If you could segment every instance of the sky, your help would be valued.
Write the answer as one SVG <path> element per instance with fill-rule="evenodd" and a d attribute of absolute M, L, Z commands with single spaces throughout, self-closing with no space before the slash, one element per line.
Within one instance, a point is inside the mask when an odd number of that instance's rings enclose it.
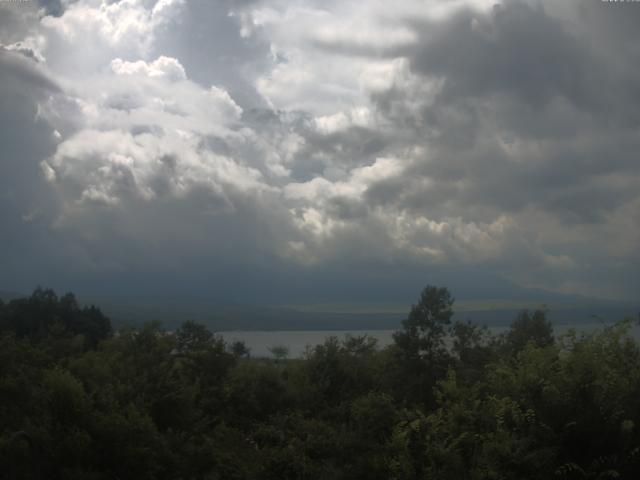
<path fill-rule="evenodd" d="M 34 0 L 0 3 L 0 291 L 28 291 L 38 285 L 90 294 L 154 298 L 201 297 L 216 301 L 293 303 L 341 300 L 378 301 L 415 295 L 424 284 L 448 285 L 459 297 L 507 298 L 527 289 L 636 301 L 640 285 L 640 3 L 583 1 L 271 0 Z"/>

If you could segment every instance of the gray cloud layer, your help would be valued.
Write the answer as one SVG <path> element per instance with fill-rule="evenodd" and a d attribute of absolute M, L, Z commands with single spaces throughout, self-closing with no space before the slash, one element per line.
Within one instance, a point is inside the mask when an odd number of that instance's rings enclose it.
<path fill-rule="evenodd" d="M 421 279 L 467 285 L 470 278 L 507 288 L 500 278 L 553 291 L 632 299 L 638 290 L 640 223 L 639 126 L 640 78 L 639 5 L 596 2 L 440 2 L 404 1 L 391 11 L 378 2 L 217 2 L 169 0 L 81 0 L 0 5 L 1 145 L 0 220 L 3 224 L 0 283 L 19 290 L 41 281 L 78 290 L 202 292 L 223 300 L 246 288 L 246 298 L 287 300 L 376 295 L 421 287 Z"/>

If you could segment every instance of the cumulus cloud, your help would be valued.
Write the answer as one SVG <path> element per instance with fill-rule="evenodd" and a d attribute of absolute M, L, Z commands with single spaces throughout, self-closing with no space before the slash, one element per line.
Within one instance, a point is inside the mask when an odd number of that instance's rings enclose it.
<path fill-rule="evenodd" d="M 21 134 L 9 139 L 3 167 L 5 206 L 1 213 L 33 241 L 22 246 L 15 239 L 4 255 L 25 259 L 37 247 L 52 269 L 73 258 L 73 275 L 85 279 L 115 272 L 169 271 L 204 275 L 205 266 L 231 272 L 236 264 L 294 278 L 312 282 L 316 272 L 353 267 L 341 282 L 355 282 L 356 272 L 384 271 L 390 277 L 408 269 L 476 269 L 526 285 L 593 295 L 604 282 L 603 296 L 630 297 L 637 287 L 640 185 L 637 163 L 639 114 L 638 8 L 590 2 L 562 4 L 537 0 L 514 2 L 404 0 L 393 5 L 375 1 L 284 1 L 78 0 L 42 3 L 22 9 L 0 5 L 14 20 L 0 32 L 4 125 L 20 124 Z"/>
<path fill-rule="evenodd" d="M 111 67 L 114 72 L 119 75 L 145 75 L 149 77 L 165 77 L 172 80 L 186 80 L 186 73 L 179 61 L 174 58 L 162 56 L 150 63 L 140 60 L 134 62 L 130 62 L 117 58 L 111 61 Z"/>

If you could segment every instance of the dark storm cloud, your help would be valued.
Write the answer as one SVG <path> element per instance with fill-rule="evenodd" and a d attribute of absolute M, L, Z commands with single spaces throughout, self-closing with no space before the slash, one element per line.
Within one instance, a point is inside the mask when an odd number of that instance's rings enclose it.
<path fill-rule="evenodd" d="M 0 262 L 3 266 L 2 280 L 18 286 L 27 285 L 40 269 L 48 268 L 55 249 L 51 244 L 49 224 L 56 210 L 56 201 L 51 190 L 42 177 L 40 167 L 40 161 L 55 151 L 55 140 L 52 127 L 39 114 L 38 104 L 49 96 L 59 92 L 59 88 L 40 68 L 35 62 L 15 52 L 10 52 L 0 48 L 0 144 L 2 148 L 0 155 L 0 241 Z M 25 259 L 24 252 L 29 252 L 29 260 Z"/>
<path fill-rule="evenodd" d="M 566 22 L 550 17 L 542 6 L 515 2 L 497 6 L 487 14 L 467 10 L 442 23 L 416 26 L 423 36 L 422 42 L 410 51 L 410 67 L 419 76 L 443 81 L 434 101 L 423 104 L 419 119 L 405 119 L 416 132 L 416 142 L 421 134 L 429 143 L 429 154 L 407 173 L 425 176 L 438 182 L 438 187 L 412 190 L 395 179 L 382 182 L 369 190 L 371 201 L 389 202 L 395 189 L 398 202 L 413 208 L 424 208 L 429 205 L 437 209 L 457 197 L 460 210 L 467 205 L 490 205 L 508 212 L 533 205 L 587 222 L 597 220 L 604 213 L 629 200 L 633 189 L 626 182 L 607 181 L 602 177 L 615 174 L 637 176 L 636 89 L 633 85 L 640 69 L 632 66 L 621 67 L 617 64 L 615 43 L 605 56 L 583 32 L 570 30 Z M 403 119 L 394 117 L 394 104 L 420 102 L 419 92 L 393 89 L 373 97 L 383 112 L 401 123 Z M 588 7 L 578 7 L 576 13 L 608 12 L 590 2 Z"/>
<path fill-rule="evenodd" d="M 411 57 L 411 67 L 415 72 L 442 77 L 445 82 L 441 95 L 443 101 L 497 94 L 513 95 L 522 101 L 542 109 L 554 96 L 562 96 L 581 108 L 588 107 L 594 98 L 591 94 L 599 73 L 582 44 L 565 30 L 560 22 L 548 16 L 541 6 L 533 7 L 525 3 L 514 2 L 495 6 L 488 15 L 467 12 L 457 15 L 451 20 L 442 24 L 419 26 L 427 37 L 423 48 L 416 48 Z"/>
<path fill-rule="evenodd" d="M 594 246 L 605 239 L 604 231 L 619 230 L 626 253 L 638 234 L 638 215 L 628 215 L 640 206 L 640 178 L 638 167 L 638 95 L 640 30 L 631 26 L 640 21 L 640 8 L 617 7 L 594 1 L 566 4 L 513 2 L 501 4 L 488 11 L 465 10 L 443 21 L 412 22 L 421 40 L 407 51 L 411 73 L 421 79 L 408 87 L 400 83 L 371 96 L 380 111 L 398 130 L 397 136 L 424 147 L 423 153 L 415 158 L 402 176 L 378 180 L 365 192 L 370 204 L 406 210 L 440 221 L 457 216 L 471 222 L 488 221 L 500 214 L 510 215 L 519 224 L 518 231 L 536 242 L 512 239 L 515 248 L 511 255 L 503 244 L 502 263 L 533 253 L 526 267 L 540 283 L 555 284 L 535 251 L 558 255 L 558 265 L 571 258 L 574 266 L 562 273 L 567 282 L 585 283 L 584 276 L 600 275 L 616 283 L 622 274 L 611 269 L 608 256 Z M 590 237 L 580 248 L 572 247 L 572 230 Z M 547 224 L 526 225 L 532 215 L 547 217 Z M 638 267 L 638 255 L 629 255 L 628 262 Z M 493 265 L 500 271 L 507 271 L 500 263 Z M 434 86 L 426 93 L 423 84 Z M 637 287 L 637 278 L 630 283 Z"/>

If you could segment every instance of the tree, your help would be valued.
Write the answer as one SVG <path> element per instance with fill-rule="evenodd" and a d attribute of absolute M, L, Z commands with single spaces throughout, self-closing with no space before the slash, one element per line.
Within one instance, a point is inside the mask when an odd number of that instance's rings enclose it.
<path fill-rule="evenodd" d="M 413 378 L 403 379 L 403 387 L 409 395 L 429 402 L 433 401 L 432 389 L 438 379 L 444 377 L 450 358 L 445 345 L 446 327 L 450 324 L 453 313 L 452 307 L 454 300 L 446 287 L 439 287 L 428 285 L 421 293 L 419 302 L 412 307 L 407 318 L 402 322 L 403 330 L 394 333 L 393 337 L 403 370 Z"/>
<path fill-rule="evenodd" d="M 288 357 L 290 352 L 288 347 L 283 345 L 276 345 L 268 349 L 271 354 L 275 357 L 276 361 L 284 360 Z"/>
<path fill-rule="evenodd" d="M 512 353 L 516 353 L 520 351 L 530 342 L 539 347 L 551 346 L 554 342 L 553 328 L 550 321 L 546 320 L 546 311 L 542 309 L 537 309 L 531 314 L 526 310 L 521 312 L 511 326 L 510 330 L 506 335 L 506 347 Z"/>
<path fill-rule="evenodd" d="M 315 400 L 323 400 L 329 403 L 335 403 L 361 395 L 373 389 L 380 377 L 381 369 L 374 360 L 376 352 L 374 338 L 367 336 L 358 337 L 348 336 L 341 342 L 336 336 L 328 336 L 324 343 L 316 346 L 308 352 L 306 366 L 308 377 L 317 393 Z"/>
<path fill-rule="evenodd" d="M 216 340 L 214 336 L 204 325 L 191 321 L 185 321 L 182 325 L 175 333 L 178 352 L 182 354 L 187 354 L 200 353 L 209 349 Z"/>
<path fill-rule="evenodd" d="M 464 322 L 458 321 L 452 325 L 450 331 L 452 342 L 452 352 L 457 358 L 457 368 L 460 379 L 472 381 L 477 380 L 482 377 L 484 367 L 492 358 L 493 350 L 490 345 L 490 335 L 487 327 L 473 324 L 469 321 Z"/>
<path fill-rule="evenodd" d="M 26 337 L 33 341 L 49 341 L 52 334 L 56 337 L 66 336 L 70 337 L 78 335 L 82 336 L 84 347 L 95 348 L 99 342 L 109 337 L 112 332 L 110 320 L 96 306 L 80 307 L 73 293 L 68 293 L 59 298 L 53 290 L 38 287 L 30 297 L 16 299 L 11 301 L 1 309 L 0 320 L 0 330 L 10 330 L 20 337 Z"/>
<path fill-rule="evenodd" d="M 407 318 L 402 322 L 403 330 L 394 334 L 394 342 L 408 357 L 416 359 L 433 360 L 443 355 L 446 350 L 444 344 L 444 338 L 446 334 L 446 326 L 450 324 L 453 313 L 452 307 L 454 300 L 446 287 L 427 286 L 421 293 L 419 302 L 412 307 Z"/>
<path fill-rule="evenodd" d="M 192 321 L 186 321 L 176 332 L 177 356 L 182 360 L 185 372 L 190 378 L 199 382 L 202 392 L 207 392 L 209 405 L 215 404 L 219 399 L 223 381 L 229 371 L 236 362 L 236 357 L 227 351 L 226 344 L 221 336 L 210 332 L 205 326 Z"/>
<path fill-rule="evenodd" d="M 247 357 L 247 359 L 250 355 L 250 349 L 243 340 L 236 340 L 231 344 L 230 349 L 233 355 L 238 358 Z"/>

